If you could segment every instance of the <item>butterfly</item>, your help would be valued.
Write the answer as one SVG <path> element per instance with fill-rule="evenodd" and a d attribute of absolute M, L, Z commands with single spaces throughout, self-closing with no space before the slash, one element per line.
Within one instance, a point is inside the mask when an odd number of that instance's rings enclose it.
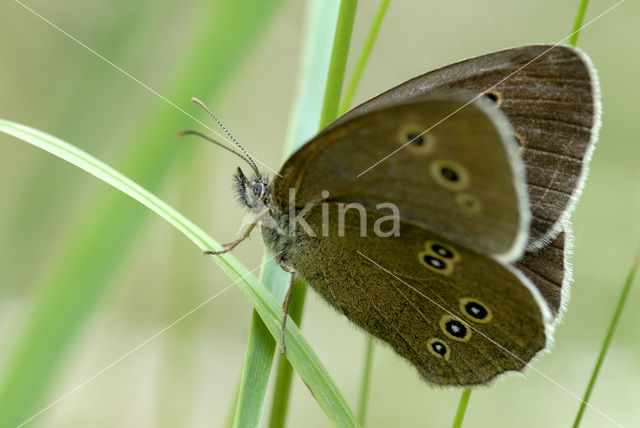
<path fill-rule="evenodd" d="M 239 167 L 233 179 L 240 203 L 254 213 L 253 221 L 241 237 L 213 255 L 229 251 L 245 239 L 257 225 L 261 226 L 264 243 L 285 270 L 292 273 L 291 285 L 284 302 L 285 320 L 295 277 L 300 277 L 353 323 L 383 341 L 416 367 L 422 377 L 433 384 L 464 386 L 486 384 L 505 373 L 525 369 L 535 357 L 551 345 L 553 330 L 565 306 L 570 277 L 567 253 L 571 240 L 569 217 L 583 188 L 600 121 L 598 78 L 587 54 L 570 46 L 530 45 L 478 56 L 421 75 L 375 97 L 344 114 L 293 154 L 275 178 L 261 172 L 248 152 L 231 150 L 252 167 L 248 177 Z M 283 321 L 282 345 L 285 350 Z"/>

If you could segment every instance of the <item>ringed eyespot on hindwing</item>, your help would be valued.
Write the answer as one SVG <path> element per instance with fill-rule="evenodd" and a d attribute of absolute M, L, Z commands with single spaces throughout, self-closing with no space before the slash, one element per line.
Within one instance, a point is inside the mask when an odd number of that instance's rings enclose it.
<path fill-rule="evenodd" d="M 441 317 L 439 325 L 442 331 L 446 336 L 454 340 L 459 341 L 468 341 L 471 337 L 471 330 L 469 326 L 463 321 L 457 317 L 452 315 L 447 314 Z"/>
<path fill-rule="evenodd" d="M 432 271 L 440 274 L 449 275 L 453 272 L 455 264 L 460 261 L 461 258 L 458 252 L 450 245 L 434 240 L 427 240 L 424 245 L 425 250 L 418 254 L 418 259 L 421 264 Z"/>
<path fill-rule="evenodd" d="M 450 348 L 446 342 L 438 338 L 430 338 L 427 342 L 428 349 L 430 353 L 438 358 L 443 358 L 448 361 L 451 352 Z"/>
<path fill-rule="evenodd" d="M 468 297 L 459 299 L 459 308 L 461 313 L 468 319 L 473 322 L 486 323 L 490 322 L 492 320 L 493 316 L 491 309 L 486 305 L 482 302 L 476 299 Z"/>

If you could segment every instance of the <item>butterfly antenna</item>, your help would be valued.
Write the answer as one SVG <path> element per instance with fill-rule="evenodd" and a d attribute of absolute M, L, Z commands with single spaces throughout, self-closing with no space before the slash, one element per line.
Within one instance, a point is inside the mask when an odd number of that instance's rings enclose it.
<path fill-rule="evenodd" d="M 259 175 L 258 169 L 255 163 L 252 158 L 246 150 L 241 146 L 237 140 L 227 129 L 211 110 L 201 101 L 197 98 L 193 97 L 191 101 L 199 105 L 211 116 L 224 132 L 233 142 L 241 151 L 244 155 L 243 159 L 249 164 L 257 175 Z M 215 142 L 217 145 L 223 145 L 219 143 Z M 211 139 L 207 138 L 209 141 L 213 141 Z"/>
<path fill-rule="evenodd" d="M 248 160 L 245 156 L 224 144 L 217 141 L 197 131 L 189 130 L 179 132 L 176 136 L 178 139 L 186 135 L 195 135 L 200 137 L 214 144 L 215 144 L 239 157 L 249 164 L 254 169 L 254 164 Z"/>

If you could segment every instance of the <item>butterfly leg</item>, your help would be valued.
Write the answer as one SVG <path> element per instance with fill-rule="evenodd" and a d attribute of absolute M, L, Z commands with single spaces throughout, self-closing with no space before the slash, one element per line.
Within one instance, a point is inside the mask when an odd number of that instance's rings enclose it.
<path fill-rule="evenodd" d="M 219 251 L 212 251 L 208 250 L 204 251 L 204 255 L 220 255 L 229 252 L 235 248 L 239 244 L 243 241 L 248 238 L 252 231 L 258 223 L 253 221 L 249 226 L 245 232 L 243 233 L 241 237 L 229 243 L 223 244 L 224 249 Z"/>
<path fill-rule="evenodd" d="M 289 267 L 285 265 L 281 259 L 280 264 L 283 269 L 291 274 L 289 287 L 285 296 L 283 303 L 283 319 L 281 329 L 281 353 L 284 354 L 286 353 L 285 335 L 286 327 L 286 323 L 288 315 L 290 303 L 293 292 L 294 286 L 297 278 L 296 271 Z"/>

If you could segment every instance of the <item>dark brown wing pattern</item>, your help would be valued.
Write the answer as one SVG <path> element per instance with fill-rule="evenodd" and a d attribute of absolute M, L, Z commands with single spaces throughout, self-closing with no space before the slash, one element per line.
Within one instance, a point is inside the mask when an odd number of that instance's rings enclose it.
<path fill-rule="evenodd" d="M 533 217 L 530 226 L 530 246 L 539 247 L 559 233 L 581 191 L 600 123 L 600 99 L 598 79 L 590 60 L 581 50 L 566 46 L 534 45 L 509 49 L 465 60 L 416 77 L 358 106 L 337 120 L 333 126 L 363 114 L 391 105 L 405 103 L 408 99 L 440 96 L 444 94 L 458 94 L 466 92 L 476 95 L 488 90 L 488 96 L 507 117 L 514 130 L 514 140 L 521 148 L 526 168 L 527 183 Z"/>
<path fill-rule="evenodd" d="M 547 329 L 551 321 L 551 315 L 540 294 L 527 278 L 516 270 L 426 230 L 406 223 L 401 224 L 400 237 L 377 238 L 371 229 L 380 214 L 367 213 L 368 236 L 360 236 L 360 216 L 357 210 L 347 210 L 345 214 L 344 236 L 340 236 L 337 222 L 331 222 L 328 236 L 308 237 L 287 256 L 300 275 L 331 304 L 356 324 L 391 345 L 395 351 L 410 361 L 428 381 L 445 385 L 469 385 L 486 383 L 505 371 L 520 370 L 547 345 Z M 321 207 L 317 207 L 304 217 L 317 233 L 322 229 Z M 330 204 L 329 216 L 338 216 L 337 204 Z"/>
<path fill-rule="evenodd" d="M 294 189 L 296 206 L 301 207 L 310 202 L 322 200 L 359 203 L 372 212 L 382 203 L 391 203 L 396 205 L 403 220 L 422 226 L 479 251 L 509 262 L 519 258 L 526 245 L 530 215 L 524 182 L 524 167 L 511 138 L 511 130 L 500 111 L 475 103 L 467 106 L 380 164 L 364 174 L 359 175 L 383 157 L 400 148 L 423 130 L 422 126 L 436 124 L 454 110 L 464 106 L 464 101 L 450 100 L 423 100 L 385 108 L 361 115 L 321 133 L 288 159 L 274 183 L 275 202 L 285 210 L 289 207 L 289 192 Z"/>

